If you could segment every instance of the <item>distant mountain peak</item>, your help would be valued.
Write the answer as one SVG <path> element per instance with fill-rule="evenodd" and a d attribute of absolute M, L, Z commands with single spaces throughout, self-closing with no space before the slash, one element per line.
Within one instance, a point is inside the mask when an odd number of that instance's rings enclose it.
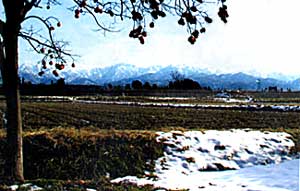
<path fill-rule="evenodd" d="M 256 80 L 260 79 L 262 88 L 270 86 L 277 86 L 284 89 L 288 88 L 295 89 L 299 89 L 300 85 L 300 79 L 291 81 L 281 80 L 270 78 L 264 78 L 240 72 L 236 73 L 218 74 L 211 73 L 208 69 L 201 69 L 196 67 L 183 64 L 179 66 L 169 65 L 164 67 L 160 66 L 143 67 L 139 67 L 135 65 L 123 63 L 119 63 L 114 65 L 101 68 L 95 68 L 88 70 L 71 70 L 62 71 L 61 74 L 65 79 L 68 84 L 102 85 L 108 83 L 124 85 L 137 79 L 146 82 L 155 83 L 159 85 L 167 85 L 172 78 L 171 73 L 177 71 L 186 78 L 190 78 L 200 83 L 201 86 L 209 86 L 214 89 L 240 89 L 257 90 L 257 85 Z M 53 80 L 56 80 L 50 72 L 42 77 L 38 77 L 39 68 L 37 64 L 25 64 L 20 66 L 19 72 L 20 76 L 33 83 L 49 83 Z M 282 75 L 276 74 L 277 78 Z"/>

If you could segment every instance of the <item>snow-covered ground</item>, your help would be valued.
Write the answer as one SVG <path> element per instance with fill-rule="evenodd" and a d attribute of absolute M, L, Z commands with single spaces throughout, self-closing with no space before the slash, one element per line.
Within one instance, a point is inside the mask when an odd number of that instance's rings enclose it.
<path fill-rule="evenodd" d="M 162 142 L 165 146 L 164 156 L 157 160 L 155 166 L 155 172 L 145 172 L 145 177 L 141 178 L 129 176 L 112 180 L 112 183 L 134 183 L 138 185 L 142 185 L 151 184 L 159 190 L 171 189 L 173 190 L 182 189 L 187 189 L 191 191 L 270 191 L 299 191 L 299 155 L 290 155 L 290 149 L 295 145 L 289 134 L 285 133 L 265 132 L 246 130 L 232 130 L 224 131 L 209 130 L 205 131 L 186 131 L 158 132 L 157 141 Z M 43 188 L 30 184 L 25 184 L 20 187 L 26 187 L 30 190 L 35 191 L 43 190 Z M 10 190 L 17 190 L 19 186 L 12 185 Z M 85 189 L 88 191 L 96 191 L 93 189 Z"/>
<path fill-rule="evenodd" d="M 232 109 L 253 110 L 264 110 L 285 111 L 295 111 L 299 112 L 300 110 L 300 106 L 298 105 L 267 105 L 251 103 L 247 101 L 235 100 L 230 100 L 226 102 L 231 104 L 215 104 L 211 103 L 207 104 L 201 104 L 179 103 L 168 103 L 146 102 L 142 102 L 120 101 L 102 101 L 86 100 L 74 99 L 73 102 L 83 103 L 90 104 L 106 104 L 123 105 L 142 106 L 165 107 L 186 108 L 195 108 L 199 109 L 203 108 L 216 109 Z"/>
<path fill-rule="evenodd" d="M 91 104 L 107 104 L 122 105 L 145 106 L 164 107 L 187 108 L 195 108 L 199 109 L 203 108 L 220 109 L 234 109 L 257 110 L 264 110 L 287 111 L 295 111 L 300 112 L 300 104 L 271 104 L 265 105 L 253 102 L 252 98 L 239 99 L 233 98 L 215 98 L 213 99 L 219 103 L 172 103 L 172 101 L 184 101 L 189 100 L 193 101 L 196 98 L 174 97 L 146 97 L 151 101 L 147 102 L 127 101 L 112 101 L 90 100 L 84 100 L 79 97 L 57 96 L 34 96 L 35 101 L 50 102 L 73 102 Z M 165 102 L 158 103 L 160 102 L 153 102 L 150 100 L 156 100 L 154 101 L 160 100 Z M 32 99 L 32 97 L 27 97 L 27 99 Z"/>
<path fill-rule="evenodd" d="M 157 141 L 164 143 L 165 147 L 164 156 L 158 159 L 155 166 L 155 172 L 145 172 L 145 178 L 140 178 L 129 176 L 113 180 L 112 183 L 125 182 L 129 182 L 141 185 L 150 184 L 156 187 L 171 189 L 212 190 L 248 191 L 252 190 L 261 191 L 281 191 L 288 190 L 295 191 L 299 190 L 299 159 L 289 156 L 289 151 L 294 145 L 289 134 L 285 133 L 264 132 L 244 130 L 235 130 L 223 131 L 209 130 L 204 132 L 196 131 L 189 131 L 185 132 L 175 131 L 166 133 L 162 132 L 158 133 Z"/>

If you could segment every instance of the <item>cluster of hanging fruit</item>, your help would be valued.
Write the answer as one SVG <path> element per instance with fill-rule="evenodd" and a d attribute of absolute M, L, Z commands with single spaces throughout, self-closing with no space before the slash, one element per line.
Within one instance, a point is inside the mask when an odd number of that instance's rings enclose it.
<path fill-rule="evenodd" d="M 66 62 L 62 60 L 62 59 L 57 56 L 55 56 L 55 52 L 50 48 L 46 51 L 46 48 L 42 47 L 39 51 L 40 54 L 44 54 L 44 57 L 41 62 L 41 69 L 39 73 L 38 74 L 39 76 L 43 76 L 44 75 L 46 70 L 52 70 L 52 74 L 56 77 L 60 76 L 59 75 L 58 71 L 65 69 Z M 73 63 L 70 65 L 74 68 L 75 67 L 75 63 Z"/>
<path fill-rule="evenodd" d="M 227 19 L 229 16 L 228 12 L 227 11 L 227 6 L 223 4 L 222 7 L 219 8 L 218 16 L 219 16 L 224 23 L 227 23 Z"/>
<path fill-rule="evenodd" d="M 83 13 L 83 8 L 87 6 L 87 0 L 82 0 L 78 5 L 78 6 L 74 11 L 75 15 L 73 16 L 77 19 L 80 18 L 81 13 Z M 98 14 L 102 14 L 104 12 L 103 8 L 98 2 L 98 0 L 93 0 L 96 5 L 95 5 L 94 9 L 94 13 Z M 110 15 L 110 16 L 114 16 L 114 12 L 111 9 L 104 11 Z"/>
<path fill-rule="evenodd" d="M 197 20 L 198 22 L 197 18 L 193 13 L 198 11 L 198 10 L 197 6 L 193 5 L 186 10 L 188 11 L 183 12 L 180 19 L 178 20 L 178 24 L 183 26 L 187 23 L 189 25 L 195 25 L 195 27 L 196 29 Z M 227 19 L 229 16 L 227 11 L 227 7 L 224 3 L 227 1 L 225 0 L 221 0 L 222 5 L 219 9 L 218 15 L 224 23 L 227 23 Z M 198 38 L 200 33 L 205 33 L 206 31 L 207 30 L 203 27 L 199 30 L 195 29 L 191 34 L 188 38 L 188 42 L 192 43 L 190 44 L 195 44 L 195 43 Z M 211 19 L 208 15 L 204 14 L 205 15 L 201 15 L 201 16 L 205 22 L 209 24 L 213 22 L 212 17 Z M 201 0 L 197 0 L 200 4 L 204 2 Z M 199 21 L 200 25 L 201 27 L 203 23 L 201 24 Z"/>
<path fill-rule="evenodd" d="M 56 45 L 51 44 L 49 45 L 45 44 L 41 44 L 36 47 L 36 51 L 44 56 L 40 63 L 41 63 L 40 71 L 38 73 L 39 77 L 44 75 L 46 71 L 52 71 L 52 74 L 56 77 L 60 76 L 58 71 L 59 71 L 64 69 L 66 65 L 66 61 L 63 60 L 61 56 L 62 52 L 61 48 L 60 48 Z M 48 30 L 52 33 L 55 29 L 53 23 L 48 20 L 45 22 L 47 22 Z M 61 27 L 62 23 L 57 19 L 53 17 L 50 18 L 57 20 L 56 27 Z M 50 10 L 50 4 L 48 4 L 46 8 Z M 72 63 L 71 66 L 75 68 L 75 63 Z"/>
<path fill-rule="evenodd" d="M 144 38 L 147 37 L 147 33 L 144 29 L 143 31 L 143 27 L 141 25 L 136 28 L 130 31 L 129 36 L 129 37 L 138 39 L 142 45 L 143 44 L 145 43 L 145 42 Z"/>
<path fill-rule="evenodd" d="M 186 11 L 182 13 L 180 19 L 178 20 L 178 24 L 182 26 L 186 25 L 187 23 L 190 27 L 190 25 L 196 25 L 198 21 L 197 17 L 195 13 L 198 12 L 198 9 L 196 5 L 192 5 L 194 6 L 188 7 Z M 205 33 L 206 29 L 203 27 L 199 30 L 195 29 L 188 38 L 188 42 L 192 43 L 190 44 L 195 44 L 195 43 L 198 38 L 200 33 Z M 212 23 L 213 21 L 209 16 L 205 15 L 206 16 L 201 16 L 207 24 L 208 23 Z M 203 1 L 201 0 L 197 1 L 200 3 L 203 3 Z"/>
<path fill-rule="evenodd" d="M 206 28 L 202 27 L 204 28 L 202 28 L 199 30 L 195 29 L 191 34 L 191 36 L 189 36 L 188 41 L 192 44 L 194 44 L 198 38 L 200 33 L 205 33 L 206 32 Z"/>
<path fill-rule="evenodd" d="M 147 37 L 147 33 L 143 27 L 141 25 L 141 20 L 142 22 L 144 18 L 143 14 L 143 10 L 136 10 L 135 7 L 136 0 L 130 0 L 133 6 L 133 11 L 131 11 L 131 18 L 134 22 L 138 24 L 138 26 L 137 28 L 133 28 L 129 33 L 129 37 L 138 39 L 141 44 L 143 44 L 145 43 L 145 39 L 143 38 Z M 154 20 L 156 20 L 160 17 L 164 17 L 167 15 L 166 14 L 160 7 L 160 5 L 165 1 L 163 0 L 158 0 L 160 1 L 154 0 L 145 0 L 143 1 L 144 5 L 147 4 L 148 4 L 147 8 L 149 8 L 149 12 L 153 21 L 151 22 L 150 22 L 149 26 L 150 28 L 154 28 Z"/>

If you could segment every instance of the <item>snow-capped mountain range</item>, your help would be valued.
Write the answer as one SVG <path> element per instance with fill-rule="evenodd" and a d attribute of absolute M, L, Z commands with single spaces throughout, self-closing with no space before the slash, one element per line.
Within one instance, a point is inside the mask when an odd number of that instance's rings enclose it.
<path fill-rule="evenodd" d="M 172 80 L 171 73 L 176 71 L 183 75 L 185 78 L 189 78 L 198 82 L 202 87 L 209 86 L 214 89 L 241 89 L 254 90 L 258 88 L 258 81 L 260 81 L 260 88 L 266 88 L 270 86 L 276 86 L 279 88 L 296 90 L 300 90 L 300 73 L 298 78 L 294 76 L 287 76 L 280 74 L 269 74 L 270 77 L 264 78 L 259 76 L 242 73 L 243 72 L 232 74 L 215 74 L 206 69 L 201 69 L 189 66 L 181 65 L 183 66 L 174 66 L 170 65 L 165 67 L 159 66 L 155 66 L 144 68 L 129 64 L 117 64 L 112 66 L 101 68 L 96 68 L 88 70 L 81 70 L 69 69 L 63 70 L 60 74 L 61 77 L 65 78 L 67 84 L 96 85 L 102 85 L 110 83 L 114 85 L 124 85 L 130 83 L 134 80 L 139 80 L 143 82 L 149 82 L 152 84 L 156 84 L 161 86 L 166 85 Z M 38 76 L 39 68 L 37 65 L 24 64 L 20 66 L 19 73 L 20 77 L 35 84 L 42 83 L 48 84 L 57 80 L 50 71 L 45 73 L 42 77 Z"/>

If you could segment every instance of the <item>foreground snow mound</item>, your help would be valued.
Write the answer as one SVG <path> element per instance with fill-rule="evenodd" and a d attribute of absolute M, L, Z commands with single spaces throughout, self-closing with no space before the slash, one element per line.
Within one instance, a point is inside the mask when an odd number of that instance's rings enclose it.
<path fill-rule="evenodd" d="M 158 132 L 157 142 L 162 142 L 165 146 L 164 156 L 156 160 L 155 173 L 145 172 L 147 178 L 139 179 L 135 177 L 126 177 L 113 180 L 113 182 L 129 182 L 141 185 L 150 184 L 171 189 L 182 189 L 201 190 L 205 188 L 205 190 L 247 190 L 251 185 L 251 189 L 260 190 L 271 190 L 264 185 L 260 185 L 261 181 L 257 179 L 253 185 L 252 179 L 247 179 L 247 171 L 241 168 L 254 166 L 256 165 L 277 164 L 285 160 L 290 160 L 289 152 L 294 145 L 290 135 L 286 133 L 265 132 L 244 130 L 235 130 L 223 131 L 209 130 L 204 132 L 198 131 L 192 131 L 184 132 L 178 131 L 166 132 Z M 250 171 L 255 178 L 255 170 Z M 287 190 L 280 187 L 274 190 Z M 152 180 L 148 177 L 155 177 L 157 180 Z M 232 170 L 237 170 L 239 171 L 222 171 L 225 170 Z M 253 167 L 247 169 L 258 168 Z"/>
<path fill-rule="evenodd" d="M 159 172 L 172 168 L 187 174 L 196 171 L 210 171 L 236 169 L 257 165 L 262 165 L 272 163 L 279 163 L 286 159 L 291 159 L 288 155 L 290 150 L 294 145 L 293 141 L 289 138 L 290 136 L 286 133 L 276 133 L 255 131 L 241 130 L 219 131 L 213 130 L 209 130 L 204 132 L 196 131 L 191 131 L 185 132 L 175 131 L 166 133 L 162 132 L 158 133 L 157 142 L 163 142 L 165 146 L 165 156 L 158 160 L 156 166 L 156 171 Z"/>
<path fill-rule="evenodd" d="M 145 178 L 140 179 L 136 177 L 130 176 L 113 180 L 112 182 L 119 183 L 119 182 L 128 183 L 133 183 L 139 185 L 152 185 L 158 188 L 166 188 L 160 190 L 164 191 L 166 189 L 178 190 L 187 189 L 190 191 L 299 191 L 299 159 L 296 160 L 287 161 L 280 164 L 275 164 L 264 166 L 259 165 L 254 167 L 239 169 L 241 170 L 235 170 L 212 172 L 196 172 L 186 175 L 176 172 L 165 174 L 160 174 L 157 180 L 153 180 Z"/>

